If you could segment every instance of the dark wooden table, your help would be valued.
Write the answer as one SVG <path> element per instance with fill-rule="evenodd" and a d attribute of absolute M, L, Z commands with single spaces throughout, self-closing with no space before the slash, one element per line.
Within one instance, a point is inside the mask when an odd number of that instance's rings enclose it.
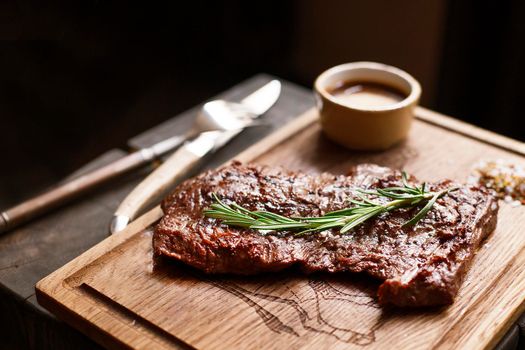
<path fill-rule="evenodd" d="M 108 224 L 116 207 L 129 191 L 136 185 L 149 169 L 145 169 L 107 185 L 81 200 L 62 208 L 57 211 L 0 238 L 0 349 L 96 349 L 100 347 L 85 336 L 57 319 L 37 304 L 34 293 L 34 286 L 36 282 L 105 238 L 108 234 Z M 288 82 L 283 82 L 283 89 L 281 97 L 274 107 L 265 116 L 266 125 L 247 130 L 218 152 L 203 165 L 200 169 L 211 168 L 217 166 L 278 128 L 283 124 L 312 107 L 314 103 L 311 91 Z M 135 137 L 129 141 L 129 146 L 135 148 L 148 146 L 171 135 L 182 133 L 190 127 L 193 117 L 200 106 L 196 107 L 169 120 L 162 124 Z M 261 74 L 239 84 L 216 97 L 237 101 L 272 79 L 273 77 Z M 496 348 L 505 350 L 525 348 L 525 316 L 517 324 L 512 327 Z M 107 152 L 70 176 L 77 176 L 88 170 L 111 162 L 125 154 L 123 150 L 114 149 Z"/>

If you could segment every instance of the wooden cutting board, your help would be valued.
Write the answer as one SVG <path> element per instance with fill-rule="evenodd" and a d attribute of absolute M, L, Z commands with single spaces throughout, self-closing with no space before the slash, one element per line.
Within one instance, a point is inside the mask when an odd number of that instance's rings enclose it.
<path fill-rule="evenodd" d="M 515 207 L 502 203 L 497 228 L 479 251 L 454 304 L 445 308 L 429 310 L 389 310 L 381 308 L 376 301 L 377 282 L 350 274 L 304 276 L 293 272 L 274 273 L 247 278 L 206 276 L 181 264 L 169 263 L 154 268 L 152 261 L 151 226 L 162 216 L 159 208 L 154 209 L 137 220 L 122 233 L 108 238 L 38 283 L 36 289 L 39 303 L 98 342 L 110 348 L 170 349 L 175 348 L 221 349 L 428 349 L 484 349 L 493 347 L 508 328 L 525 309 L 525 235 L 522 226 L 525 221 L 525 207 Z M 525 145 L 523 144 L 421 108 L 407 141 L 385 152 L 352 152 L 337 146 L 321 135 L 316 112 L 311 110 L 241 154 L 236 159 L 318 173 L 325 171 L 343 175 L 354 163 L 370 162 L 396 168 L 402 168 L 422 179 L 428 181 L 449 178 L 465 181 L 473 165 L 481 159 L 506 159 L 524 164 Z"/>

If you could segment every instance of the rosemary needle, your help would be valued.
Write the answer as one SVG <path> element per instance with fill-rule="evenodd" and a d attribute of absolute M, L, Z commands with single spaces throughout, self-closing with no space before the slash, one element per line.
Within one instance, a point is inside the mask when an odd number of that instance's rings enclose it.
<path fill-rule="evenodd" d="M 357 189 L 357 199 L 349 199 L 350 207 L 328 213 L 319 217 L 287 217 L 266 211 L 250 211 L 235 203 L 229 205 L 220 200 L 214 193 L 214 202 L 209 209 L 204 210 L 204 216 L 221 220 L 225 225 L 265 231 L 292 231 L 299 235 L 333 229 L 339 229 L 340 233 L 344 234 L 366 221 L 383 213 L 402 208 L 409 208 L 425 204 L 414 217 L 404 223 L 404 226 L 414 225 L 425 216 L 439 198 L 452 191 L 457 190 L 457 186 L 440 191 L 427 191 L 425 182 L 419 187 L 409 185 L 406 173 L 402 172 L 403 187 L 396 187 L 380 188 L 372 190 Z M 391 200 L 385 203 L 377 203 L 366 196 L 383 197 Z"/>

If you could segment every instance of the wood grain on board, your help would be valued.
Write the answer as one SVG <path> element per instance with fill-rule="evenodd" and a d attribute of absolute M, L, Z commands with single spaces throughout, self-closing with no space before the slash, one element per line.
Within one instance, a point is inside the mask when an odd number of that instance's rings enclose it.
<path fill-rule="evenodd" d="M 152 169 L 148 167 L 104 186 L 94 192 L 12 231 L 5 235 L 0 235 L 0 311 L 0 335 L 2 342 L 0 348 L 5 349 L 45 348 L 54 349 L 99 349 L 93 341 L 58 319 L 38 304 L 35 295 L 35 285 L 38 281 L 100 242 L 108 236 L 108 225 L 119 203 Z M 239 135 L 202 164 L 196 168 L 196 172 L 217 166 L 279 128 L 285 123 L 303 113 L 314 105 L 313 97 L 310 90 L 281 79 L 282 85 L 281 95 L 278 101 L 261 119 L 265 125 L 251 128 Z M 200 106 L 196 107 L 170 118 L 160 125 L 146 131 L 129 141 L 129 147 L 134 148 L 146 147 L 158 141 L 183 132 L 190 126 Z M 258 74 L 210 98 L 221 98 L 233 101 L 238 101 L 277 77 L 265 74 Z M 125 151 L 116 149 L 107 152 L 76 171 L 66 181 L 113 162 L 125 155 Z"/>
<path fill-rule="evenodd" d="M 41 304 L 97 341 L 108 347 L 230 349 L 288 348 L 293 349 L 373 349 L 394 348 L 411 349 L 492 348 L 525 308 L 525 237 L 520 226 L 525 218 L 525 207 L 514 208 L 502 203 L 497 229 L 487 240 L 478 253 L 454 304 L 445 308 L 411 311 L 380 308 L 375 298 L 377 283 L 365 277 L 348 274 L 304 276 L 291 271 L 250 277 L 208 276 L 176 262 L 167 262 L 153 266 L 151 243 L 151 225 L 163 214 L 156 208 L 140 218 L 122 233 L 107 239 L 38 283 L 37 296 Z M 408 140 L 385 152 L 358 152 L 346 150 L 327 140 L 320 132 L 315 111 L 311 110 L 234 158 L 317 173 L 325 171 L 343 175 L 352 165 L 367 162 L 404 169 L 424 180 L 448 178 L 465 181 L 474 164 L 481 159 L 496 159 L 503 158 L 522 163 L 525 159 L 519 152 L 521 143 L 511 140 L 499 147 L 499 140 L 486 141 L 490 134 L 476 129 L 468 130 L 469 125 L 461 123 L 456 126 L 457 131 L 448 124 L 439 126 L 439 116 L 434 113 L 431 121 L 422 118 L 415 121 Z M 419 108 L 418 114 L 428 112 Z"/>

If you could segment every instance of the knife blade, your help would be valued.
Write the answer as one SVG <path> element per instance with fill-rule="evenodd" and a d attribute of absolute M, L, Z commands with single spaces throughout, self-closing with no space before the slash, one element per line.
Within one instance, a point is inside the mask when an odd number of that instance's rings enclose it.
<path fill-rule="evenodd" d="M 273 106 L 279 97 L 281 92 L 281 83 L 277 80 L 272 80 L 257 91 L 242 99 L 240 103 L 248 108 L 253 114 L 250 115 L 255 119 L 262 115 Z M 215 151 L 223 146 L 237 135 L 243 131 L 243 129 L 238 130 L 221 131 L 223 132 L 215 139 L 213 151 Z"/>
<path fill-rule="evenodd" d="M 245 127 L 234 130 L 220 131 L 215 130 L 203 132 L 183 145 L 160 166 L 147 177 L 121 202 L 114 215 L 110 224 L 110 230 L 111 234 L 121 231 L 144 209 L 159 199 L 163 195 L 189 171 L 197 165 L 203 157 L 219 149 L 245 129 L 247 125 Z M 281 86 L 280 81 L 274 80 L 240 101 L 240 104 L 245 107 L 250 117 L 254 119 L 265 113 L 277 100 L 280 94 Z"/>

